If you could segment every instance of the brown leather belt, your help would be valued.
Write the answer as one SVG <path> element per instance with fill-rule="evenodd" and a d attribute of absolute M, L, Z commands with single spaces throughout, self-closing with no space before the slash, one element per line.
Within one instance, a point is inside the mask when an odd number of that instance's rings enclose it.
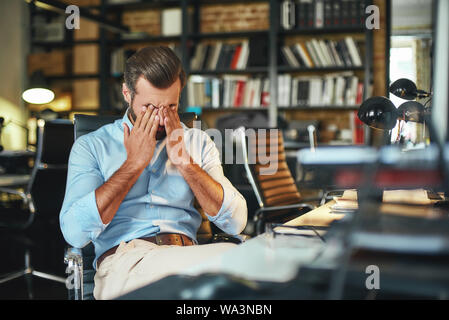
<path fill-rule="evenodd" d="M 190 246 L 195 244 L 190 238 L 182 234 L 168 233 L 162 233 L 155 236 L 150 237 L 140 238 L 139 239 L 147 241 L 154 243 L 158 245 L 171 245 L 186 246 Z M 119 246 L 117 245 L 106 251 L 97 259 L 97 269 L 103 260 L 110 255 L 114 254 Z"/>

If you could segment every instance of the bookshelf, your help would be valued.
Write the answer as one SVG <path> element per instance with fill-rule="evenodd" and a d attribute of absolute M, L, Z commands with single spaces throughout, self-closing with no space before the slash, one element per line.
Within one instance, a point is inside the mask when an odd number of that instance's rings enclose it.
<path fill-rule="evenodd" d="M 278 103 L 280 76 L 287 75 L 293 79 L 297 77 L 325 77 L 330 74 L 349 72 L 359 79 L 363 86 L 362 100 L 366 98 L 373 81 L 373 31 L 365 29 L 361 24 L 345 24 L 307 28 L 294 27 L 290 29 L 283 28 L 281 24 L 282 0 L 175 0 L 143 1 L 134 3 L 112 4 L 105 0 L 97 0 L 98 4 L 87 7 L 119 24 L 123 22 L 124 15 L 130 12 L 143 12 L 147 10 L 161 10 L 169 8 L 177 8 L 181 9 L 182 23 L 181 34 L 164 36 L 160 33 L 148 34 L 138 37 L 124 37 L 99 28 L 98 35 L 95 39 L 79 40 L 74 38 L 72 32 L 67 32 L 63 41 L 51 42 L 31 39 L 31 47 L 46 51 L 57 50 L 68 50 L 80 45 L 98 45 L 98 71 L 85 74 L 75 74 L 53 75 L 48 77 L 51 83 L 62 81 L 72 81 L 84 79 L 98 79 L 99 86 L 98 113 L 113 113 L 111 99 L 111 83 L 119 83 L 122 74 L 111 74 L 111 54 L 115 49 L 126 48 L 131 50 L 151 44 L 176 44 L 187 75 L 188 76 L 223 79 L 224 76 L 245 77 L 249 79 L 268 79 L 268 88 L 269 102 L 265 105 L 245 105 L 241 103 L 237 108 L 222 104 L 214 107 L 202 106 L 203 118 L 214 119 L 220 114 L 232 112 L 267 112 L 270 126 L 277 127 L 277 118 L 280 113 L 288 120 L 302 118 L 305 113 L 315 117 L 318 111 L 334 113 L 338 112 L 349 113 L 357 110 L 359 104 L 336 104 L 332 102 L 310 106 L 291 103 L 287 106 Z M 363 63 L 359 65 L 335 65 L 293 66 L 286 64 L 282 57 L 281 46 L 292 45 L 298 41 L 308 41 L 312 39 L 327 41 L 341 41 L 348 36 L 356 42 Z M 221 42 L 227 44 L 238 44 L 252 39 L 256 42 L 263 42 L 264 48 L 257 53 L 265 58 L 263 65 L 246 65 L 241 68 L 231 68 L 217 65 L 213 68 L 191 68 L 191 63 L 195 53 L 195 48 L 200 44 L 212 45 Z M 227 10 L 232 6 L 242 6 L 268 9 L 261 28 L 250 27 L 238 30 L 227 26 L 218 30 L 206 29 L 207 22 L 202 15 L 209 12 L 213 6 L 222 6 Z M 189 106 L 189 89 L 185 87 L 181 99 L 181 110 L 186 110 Z M 37 13 L 35 8 L 30 13 L 31 22 Z M 372 1 L 355 1 L 369 6 Z M 83 110 L 74 104 L 72 109 Z M 92 106 L 89 111 L 96 110 Z M 245 17 L 245 11 L 240 16 Z"/>

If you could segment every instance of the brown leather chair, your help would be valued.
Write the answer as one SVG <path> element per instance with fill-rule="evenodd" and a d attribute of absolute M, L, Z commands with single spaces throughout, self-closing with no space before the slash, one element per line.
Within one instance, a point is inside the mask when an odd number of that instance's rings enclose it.
<path fill-rule="evenodd" d="M 299 216 L 315 208 L 312 204 L 304 203 L 286 161 L 286 157 L 283 140 L 282 131 L 278 129 L 258 128 L 246 128 L 242 127 L 237 129 L 238 143 L 242 152 L 245 170 L 249 181 L 255 194 L 260 208 L 255 212 L 254 219 L 256 227 L 256 233 L 259 234 L 264 231 L 264 224 L 268 222 L 278 223 L 282 223 Z"/>

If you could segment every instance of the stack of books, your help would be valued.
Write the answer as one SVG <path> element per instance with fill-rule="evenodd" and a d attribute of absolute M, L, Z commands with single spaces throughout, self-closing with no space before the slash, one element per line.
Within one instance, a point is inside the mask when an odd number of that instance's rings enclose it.
<path fill-rule="evenodd" d="M 239 69 L 243 69 L 247 67 L 249 54 L 249 41 L 244 41 L 241 43 L 232 43 L 234 44 L 218 42 L 214 44 L 206 44 L 200 43 L 196 46 L 194 55 L 192 57 L 190 66 L 191 70 L 205 70 L 228 69 L 234 70 Z"/>
<path fill-rule="evenodd" d="M 364 87 L 363 83 L 351 71 L 320 76 L 303 76 L 293 77 L 289 74 L 278 75 L 278 107 L 321 107 L 330 106 L 335 107 L 356 106 L 362 103 Z M 216 108 L 236 108 L 240 107 L 251 108 L 267 107 L 270 103 L 270 80 L 266 77 L 250 77 L 242 75 L 224 75 L 220 78 L 216 77 L 194 75 L 189 77 L 187 86 L 188 94 L 188 106 L 194 106 Z"/>
<path fill-rule="evenodd" d="M 280 3 L 281 20 L 280 24 L 282 29 L 310 29 L 331 28 L 340 27 L 344 28 L 353 27 L 362 27 L 365 25 L 366 13 L 366 1 L 362 0 L 285 0 Z"/>
<path fill-rule="evenodd" d="M 343 39 L 338 41 L 323 39 L 317 39 L 315 38 L 301 43 L 297 43 L 289 46 L 286 45 L 281 47 L 281 55 L 286 65 L 295 68 L 304 67 L 302 68 L 348 67 L 362 67 L 363 63 L 359 49 L 352 37 L 348 36 Z"/>
<path fill-rule="evenodd" d="M 330 106 L 335 107 L 356 106 L 362 103 L 364 86 L 357 76 L 350 72 L 330 74 L 323 76 L 303 76 L 293 77 L 289 74 L 278 75 L 278 107 L 299 107 Z"/>
<path fill-rule="evenodd" d="M 221 78 L 200 76 L 189 76 L 187 87 L 188 91 L 188 106 L 198 106 L 208 108 L 236 108 L 240 107 L 251 108 L 267 107 L 269 104 L 269 80 L 265 77 L 253 77 L 234 75 L 224 75 Z"/>

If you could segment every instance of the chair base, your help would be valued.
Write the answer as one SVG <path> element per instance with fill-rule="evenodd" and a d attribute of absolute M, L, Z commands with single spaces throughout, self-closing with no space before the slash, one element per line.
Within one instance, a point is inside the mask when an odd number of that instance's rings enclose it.
<path fill-rule="evenodd" d="M 7 282 L 24 276 L 27 284 L 28 296 L 29 299 L 33 299 L 33 295 L 32 278 L 33 276 L 66 284 L 66 280 L 65 278 L 46 273 L 34 270 L 30 264 L 30 255 L 28 251 L 25 254 L 25 268 L 22 270 L 16 272 L 12 272 L 5 275 L 0 275 L 0 285 Z"/>

